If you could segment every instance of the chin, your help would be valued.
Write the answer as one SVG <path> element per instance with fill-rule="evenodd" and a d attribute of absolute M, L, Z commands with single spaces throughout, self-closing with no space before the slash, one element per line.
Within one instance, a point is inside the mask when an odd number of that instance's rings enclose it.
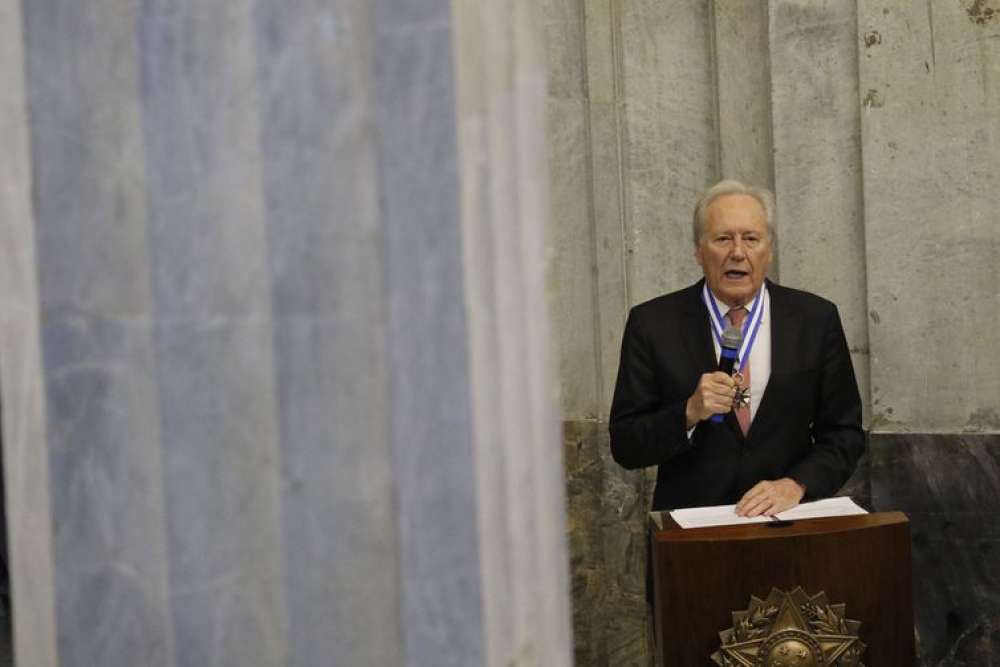
<path fill-rule="evenodd" d="M 728 287 L 723 286 L 718 289 L 717 294 L 729 305 L 745 305 L 752 297 L 755 292 L 752 286 Z"/>

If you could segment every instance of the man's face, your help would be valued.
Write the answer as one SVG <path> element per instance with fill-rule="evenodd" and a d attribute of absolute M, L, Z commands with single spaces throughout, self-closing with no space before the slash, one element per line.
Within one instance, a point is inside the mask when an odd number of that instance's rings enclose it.
<path fill-rule="evenodd" d="M 731 307 L 746 304 L 761 287 L 772 259 L 771 239 L 768 230 L 765 212 L 761 204 L 753 197 L 741 193 L 717 197 L 706 210 L 706 221 L 702 235 L 696 246 L 695 257 L 702 268 L 708 285 L 717 297 Z"/>

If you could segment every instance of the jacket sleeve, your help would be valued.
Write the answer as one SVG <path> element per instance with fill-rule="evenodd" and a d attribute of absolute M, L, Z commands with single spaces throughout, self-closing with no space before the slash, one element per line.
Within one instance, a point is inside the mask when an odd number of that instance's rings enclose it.
<path fill-rule="evenodd" d="M 611 408 L 610 433 L 612 456 L 617 463 L 630 470 L 661 464 L 692 447 L 687 436 L 685 410 L 687 397 L 669 402 L 660 394 L 656 374 L 655 357 L 652 346 L 640 324 L 634 308 L 630 313 L 623 337 L 619 369 Z"/>
<path fill-rule="evenodd" d="M 823 356 L 811 435 L 810 453 L 789 471 L 788 476 L 805 485 L 807 499 L 831 496 L 839 490 L 854 471 L 858 460 L 865 450 L 865 438 L 861 423 L 862 412 L 861 401 L 844 331 L 836 307 L 832 305 L 825 325 L 822 352 Z"/>

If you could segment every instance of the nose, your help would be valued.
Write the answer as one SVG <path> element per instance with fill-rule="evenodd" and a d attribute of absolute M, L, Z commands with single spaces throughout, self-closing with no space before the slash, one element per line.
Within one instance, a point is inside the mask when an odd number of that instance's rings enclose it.
<path fill-rule="evenodd" d="M 744 257 L 746 248 L 742 239 L 738 237 L 734 238 L 731 253 L 731 257 L 735 259 L 740 259 Z"/>

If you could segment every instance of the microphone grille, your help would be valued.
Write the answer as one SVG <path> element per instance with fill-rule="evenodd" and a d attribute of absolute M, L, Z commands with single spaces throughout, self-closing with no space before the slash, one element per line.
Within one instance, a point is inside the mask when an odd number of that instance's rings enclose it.
<path fill-rule="evenodd" d="M 743 333 L 741 328 L 734 325 L 729 325 L 722 334 L 722 346 L 731 349 L 738 349 L 742 343 L 743 337 Z"/>

